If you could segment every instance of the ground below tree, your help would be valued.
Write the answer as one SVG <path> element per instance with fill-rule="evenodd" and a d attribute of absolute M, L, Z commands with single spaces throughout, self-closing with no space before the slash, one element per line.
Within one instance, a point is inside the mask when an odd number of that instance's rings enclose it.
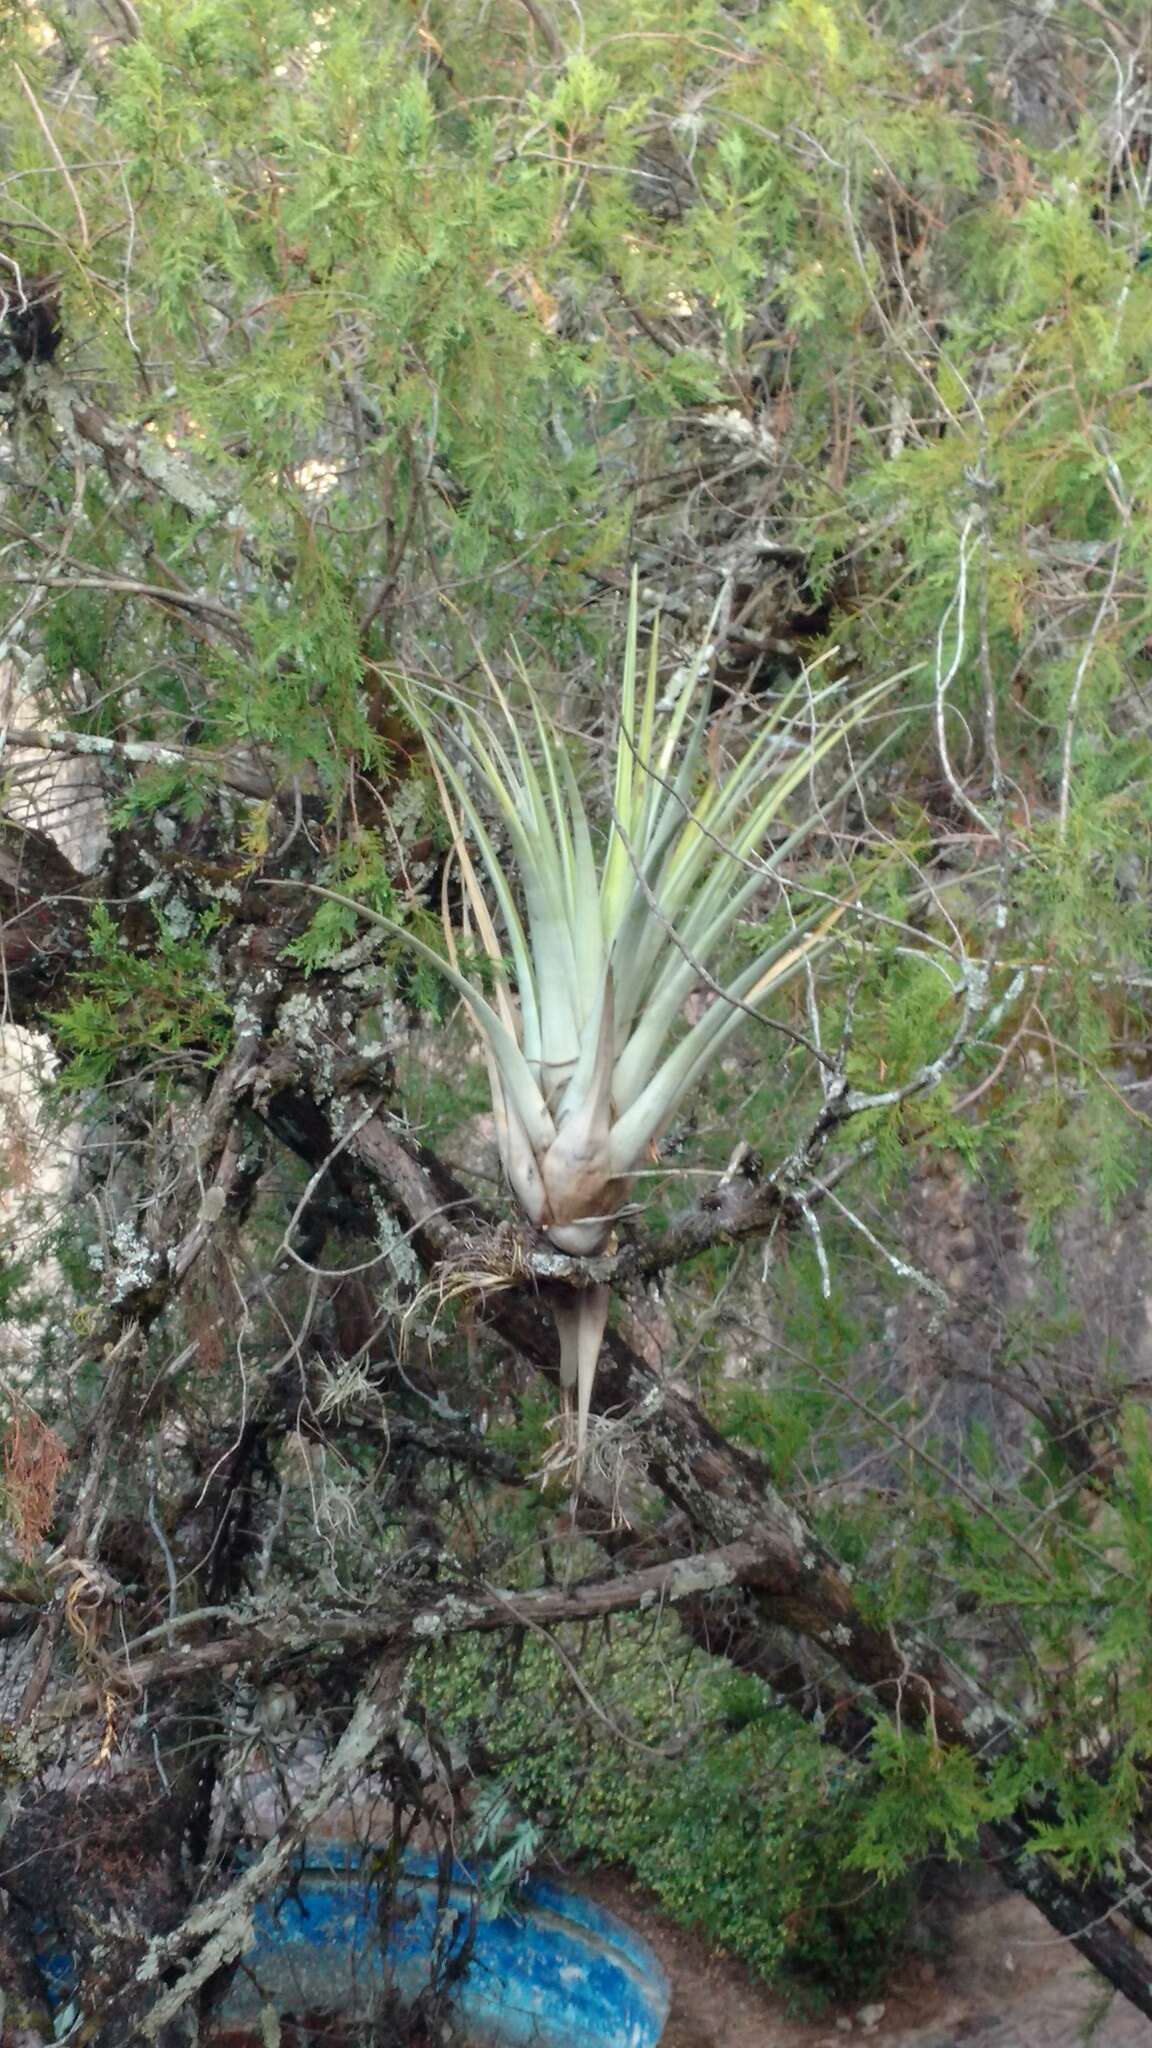
<path fill-rule="evenodd" d="M 666 1917 L 640 1892 L 612 1872 L 582 1882 L 582 1888 L 641 1933 L 658 1954 L 672 1984 L 672 2009 L 660 2048 L 840 2048 L 854 2040 L 886 2048 L 1076 2048 L 1134 2048 L 1148 2039 L 1147 2021 L 1111 1992 L 1026 1900 L 1008 1892 L 982 1870 L 949 1879 L 922 1914 L 921 1948 L 872 1999 L 828 2008 L 814 2020 L 799 2019 L 740 1965 Z"/>

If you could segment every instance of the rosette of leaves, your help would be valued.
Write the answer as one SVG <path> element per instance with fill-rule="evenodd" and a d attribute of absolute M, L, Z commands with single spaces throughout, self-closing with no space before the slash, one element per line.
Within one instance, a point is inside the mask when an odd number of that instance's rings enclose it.
<path fill-rule="evenodd" d="M 408 693 L 408 711 L 424 735 L 463 883 L 465 955 L 445 910 L 446 960 L 409 932 L 400 935 L 456 987 L 476 1028 L 488 1070 L 500 1154 L 507 1181 L 524 1215 L 557 1250 L 579 1257 L 606 1249 L 635 1175 L 682 1103 L 739 1029 L 825 946 L 842 910 L 826 902 L 792 916 L 724 984 L 713 981 L 710 965 L 742 916 L 790 868 L 823 817 L 812 780 L 826 755 L 877 705 L 896 677 L 861 692 L 846 711 L 827 710 L 834 691 L 799 683 L 734 753 L 713 742 L 706 652 L 679 670 L 661 693 L 657 630 L 652 632 L 644 678 L 639 675 L 637 590 L 633 579 L 621 680 L 611 816 L 597 833 L 576 776 L 569 744 L 546 713 L 522 668 L 520 715 L 489 669 L 493 713 Z M 583 1459 L 591 1388 L 609 1308 L 608 1288 L 592 1284 L 556 1301 L 563 1386 L 577 1393 L 577 1462 Z M 704 979 L 718 992 L 692 1024 L 682 1024 L 686 1002 Z"/>

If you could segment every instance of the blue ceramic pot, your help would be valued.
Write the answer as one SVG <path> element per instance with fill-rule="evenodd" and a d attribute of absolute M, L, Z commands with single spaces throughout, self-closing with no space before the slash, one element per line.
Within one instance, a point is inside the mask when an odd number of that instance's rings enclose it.
<path fill-rule="evenodd" d="M 479 2048 L 656 2048 L 667 2017 L 670 1994 L 666 1976 L 654 1952 L 621 1921 L 562 1885 L 538 1879 L 524 1881 L 501 1912 L 484 1914 L 481 1867 L 456 1866 L 443 1903 L 435 1858 L 406 1855 L 384 1946 L 380 1928 L 382 1851 L 364 1853 L 332 1844 L 311 1848 L 276 1894 L 253 1909 L 255 1936 L 219 2013 L 221 2032 L 229 2039 L 260 2039 L 259 2015 L 269 2004 L 280 2016 L 366 2017 L 386 1985 L 410 2003 L 429 1983 L 434 1971 L 465 1955 L 462 1973 L 450 1977 L 452 2006 L 464 2033 Z M 67 1959 L 46 1954 L 45 1968 L 66 2000 Z"/>

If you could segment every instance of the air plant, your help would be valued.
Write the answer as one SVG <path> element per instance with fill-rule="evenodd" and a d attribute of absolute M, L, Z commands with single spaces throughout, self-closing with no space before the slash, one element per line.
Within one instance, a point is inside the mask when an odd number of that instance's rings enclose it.
<path fill-rule="evenodd" d="M 861 693 L 846 714 L 819 719 L 830 692 L 799 683 L 731 762 L 710 739 L 706 655 L 681 669 L 660 694 L 657 631 L 652 631 L 645 679 L 638 681 L 638 606 L 634 577 L 624 653 L 610 823 L 598 843 L 564 739 L 547 717 L 522 670 L 527 712 L 519 718 L 490 670 L 495 711 L 429 712 L 426 700 L 409 703 L 425 739 L 462 879 L 469 956 L 461 957 L 445 907 L 447 961 L 409 932 L 401 935 L 448 979 L 465 1001 L 487 1063 L 499 1151 L 506 1178 L 526 1218 L 561 1252 L 584 1257 L 605 1250 L 639 1170 L 692 1086 L 714 1065 L 733 1033 L 822 948 L 842 911 L 823 902 L 774 935 L 721 987 L 708 966 L 746 909 L 795 856 L 823 816 L 811 794 L 803 814 L 789 824 L 791 807 L 824 757 L 891 687 L 891 680 Z M 609 1288 L 592 1284 L 556 1301 L 563 1388 L 577 1398 L 576 1469 L 584 1457 L 591 1390 L 609 1308 Z M 715 997 L 690 1027 L 679 1030 L 686 1000 L 704 981 Z M 507 854 L 487 820 L 498 819 Z"/>

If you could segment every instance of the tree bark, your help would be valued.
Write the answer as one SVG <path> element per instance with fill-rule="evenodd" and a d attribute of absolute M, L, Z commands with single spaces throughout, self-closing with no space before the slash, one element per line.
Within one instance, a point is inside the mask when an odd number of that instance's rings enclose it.
<path fill-rule="evenodd" d="M 711 1546 L 748 1542 L 760 1556 L 755 1585 L 747 1587 L 750 1637 L 756 1624 L 768 1636 L 781 1626 L 813 1642 L 889 1713 L 930 1730 L 939 1742 L 968 1749 L 983 1762 L 1012 1749 L 1026 1731 L 949 1657 L 913 1630 L 876 1627 L 861 1611 L 848 1574 L 774 1487 L 767 1467 L 721 1437 L 693 1404 L 662 1383 L 617 1333 L 609 1333 L 593 1393 L 593 1410 L 626 1413 L 633 1419 L 635 1454 L 653 1483 Z M 1152 1932 L 1152 1916 L 1134 1883 L 1128 1891 L 1074 1885 L 1030 1851 L 1029 1815 L 984 1828 L 981 1847 L 1008 1884 L 1024 1893 L 1105 1979 L 1152 2019 L 1152 1971 L 1137 1946 L 1113 1921 L 1120 1913 Z M 343 1129 L 359 1124 L 346 1152 L 395 1214 L 424 1269 L 475 1250 L 461 1223 L 491 1231 L 466 1190 L 435 1158 L 415 1147 L 361 1100 L 342 1103 Z M 488 1324 L 556 1382 L 559 1375 L 558 1347 L 549 1322 L 536 1301 L 513 1288 L 490 1297 Z M 314 1098 L 265 1106 L 272 1125 L 316 1165 L 332 1151 L 331 1135 L 317 1148 L 316 1135 L 325 1118 Z M 1119 1858 L 1134 1874 L 1143 1864 L 1132 1846 Z"/>
<path fill-rule="evenodd" d="M 0 950 L 8 1015 L 17 1023 L 43 1030 L 45 1009 L 84 950 L 92 903 L 100 897 L 102 884 L 76 870 L 46 833 L 0 816 Z"/>

